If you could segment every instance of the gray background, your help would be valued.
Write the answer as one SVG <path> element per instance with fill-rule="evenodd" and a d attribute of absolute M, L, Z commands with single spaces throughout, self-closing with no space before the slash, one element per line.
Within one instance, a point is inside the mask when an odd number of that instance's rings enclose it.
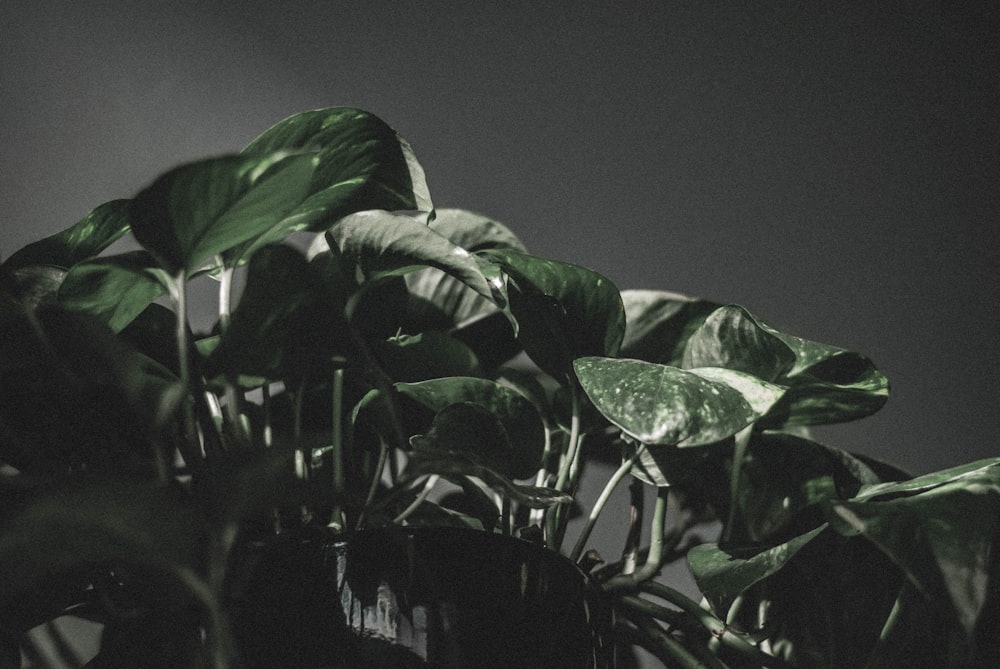
<path fill-rule="evenodd" d="M 484 3 L 208 2 L 132 3 L 5 0 L 0 7 L 2 174 L 0 181 L 0 254 L 70 224 L 107 199 L 130 196 L 161 172 L 183 161 L 236 150 L 275 121 L 304 109 L 336 105 L 360 106 L 383 117 L 411 142 L 427 172 L 435 204 L 480 210 L 515 228 L 533 252 L 594 267 L 623 288 L 664 288 L 742 305 L 799 335 L 865 352 L 893 383 L 890 402 L 876 417 L 819 434 L 833 445 L 876 454 L 919 473 L 998 453 L 997 224 L 1000 211 L 1000 45 L 997 2 L 900 3 L 748 2 Z"/>
<path fill-rule="evenodd" d="M 818 432 L 830 444 L 879 456 L 918 473 L 998 454 L 998 215 L 1000 211 L 1000 56 L 997 2 L 750 2 L 482 3 L 211 2 L 131 3 L 7 0 L 0 5 L 0 152 L 0 254 L 69 225 L 107 199 L 130 196 L 175 163 L 239 149 L 271 124 L 297 111 L 335 105 L 360 106 L 384 118 L 411 142 L 426 171 L 435 204 L 479 210 L 511 225 L 535 253 L 594 267 L 623 288 L 661 288 L 737 303 L 796 334 L 864 352 L 888 375 L 894 387 L 887 407 L 874 418 Z"/>

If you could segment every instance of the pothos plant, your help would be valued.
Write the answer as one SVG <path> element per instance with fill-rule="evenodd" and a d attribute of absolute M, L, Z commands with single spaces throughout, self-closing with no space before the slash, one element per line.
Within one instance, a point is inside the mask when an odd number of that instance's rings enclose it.
<path fill-rule="evenodd" d="M 180 591 L 200 604 L 194 654 L 213 666 L 226 666 L 234 657 L 226 641 L 225 581 L 229 553 L 242 538 L 318 527 L 339 534 L 388 525 L 455 526 L 537 542 L 581 564 L 614 603 L 616 643 L 643 647 L 672 667 L 982 666 L 997 661 L 1000 460 L 982 461 L 915 478 L 885 463 L 813 441 L 808 427 L 863 418 L 887 401 L 888 381 L 865 356 L 787 334 L 739 306 L 652 290 L 620 290 L 598 271 L 530 254 L 509 227 L 471 211 L 433 208 L 423 172 L 408 144 L 376 116 L 346 107 L 303 112 L 274 125 L 240 152 L 172 168 L 130 199 L 104 203 L 65 231 L 30 244 L 3 260 L 0 312 L 0 457 L 3 498 L 0 562 L 3 667 L 19 667 L 21 633 L 66 612 L 88 616 L 87 601 L 128 598 L 118 564 L 168 604 Z M 217 284 L 217 323 L 192 326 L 189 285 Z M 696 602 L 657 577 L 666 562 L 686 558 L 703 598 Z M 612 463 L 604 492 L 590 509 L 575 499 L 589 463 Z M 622 555 L 596 556 L 587 545 L 600 516 L 621 534 Z M 632 508 L 606 509 L 609 494 L 627 479 Z M 656 492 L 652 513 L 643 512 L 646 489 Z M 162 635 L 178 632 L 168 617 Z"/>

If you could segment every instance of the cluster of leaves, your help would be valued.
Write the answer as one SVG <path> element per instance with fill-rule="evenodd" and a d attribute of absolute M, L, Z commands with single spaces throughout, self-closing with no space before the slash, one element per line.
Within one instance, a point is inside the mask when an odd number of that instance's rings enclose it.
<path fill-rule="evenodd" d="M 620 606 L 620 634 L 677 666 L 887 666 L 933 656 L 940 666 L 964 666 L 996 657 L 988 622 L 997 605 L 1000 461 L 982 462 L 915 479 L 889 466 L 812 441 L 807 427 L 864 418 L 887 399 L 888 382 L 865 356 L 783 333 L 741 308 L 659 291 L 620 290 L 605 277 L 584 267 L 531 255 L 508 227 L 471 211 L 433 208 L 421 168 L 409 146 L 383 121 L 359 109 L 335 108 L 293 115 L 259 136 L 242 153 L 183 165 L 162 175 L 133 198 L 104 203 L 71 228 L 21 249 L 0 264 L 0 483 L 7 503 L 0 516 L 1 667 L 16 666 L 20 633 L 67 610 L 110 623 L 109 607 L 131 621 L 136 609 L 192 598 L 208 615 L 214 666 L 231 656 L 221 604 L 228 552 L 243 537 L 313 524 L 341 531 L 388 524 L 447 525 L 520 535 L 560 551 L 588 457 L 616 462 L 607 492 L 626 477 L 657 490 L 657 504 L 645 549 L 633 520 L 621 560 L 593 572 Z M 664 562 L 686 555 L 710 610 L 654 580 Z M 189 283 L 218 282 L 218 322 L 196 332 L 188 317 Z M 568 557 L 579 561 L 607 495 L 601 495 Z M 127 585 L 139 573 L 166 584 L 138 601 Z M 722 525 L 718 542 L 701 544 L 692 533 L 698 523 L 715 519 Z M 192 646 L 163 640 L 160 653 L 191 665 Z M 679 501 L 678 520 L 667 523 L 667 499 Z"/>

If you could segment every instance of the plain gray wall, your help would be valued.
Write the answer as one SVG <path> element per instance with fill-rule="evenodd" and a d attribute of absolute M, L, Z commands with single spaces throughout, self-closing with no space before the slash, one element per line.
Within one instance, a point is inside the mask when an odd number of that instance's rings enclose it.
<path fill-rule="evenodd" d="M 998 453 L 998 215 L 1000 211 L 1000 68 L 997 3 L 711 2 L 504 3 L 434 2 L 67 2 L 6 0 L 0 9 L 2 155 L 0 253 L 7 254 L 28 241 L 71 224 L 104 200 L 132 195 L 161 172 L 181 161 L 237 150 L 272 123 L 299 110 L 334 105 L 359 106 L 380 115 L 411 141 L 428 175 L 435 204 L 480 210 L 516 228 L 533 252 L 592 266 L 623 287 L 663 288 L 740 304 L 799 335 L 861 351 L 871 356 L 892 382 L 892 396 L 882 413 L 845 428 L 819 432 L 831 444 L 879 455 L 919 473 Z"/>

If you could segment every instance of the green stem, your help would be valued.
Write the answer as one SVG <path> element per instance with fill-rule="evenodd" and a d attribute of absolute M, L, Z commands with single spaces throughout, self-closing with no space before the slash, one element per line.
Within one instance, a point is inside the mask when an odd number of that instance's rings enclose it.
<path fill-rule="evenodd" d="M 343 398 L 344 372 L 343 368 L 336 368 L 333 374 L 331 443 L 332 469 L 333 507 L 331 514 L 330 527 L 337 530 L 345 528 L 345 521 L 341 504 L 344 495 L 345 485 L 344 462 L 343 425 Z"/>
<path fill-rule="evenodd" d="M 580 391 L 575 384 L 570 384 L 572 412 L 570 435 L 565 460 L 561 463 L 555 487 L 559 492 L 564 492 L 572 470 L 579 455 L 581 412 L 581 406 Z"/>
<path fill-rule="evenodd" d="M 782 660 L 765 652 L 732 630 L 708 610 L 676 589 L 662 583 L 648 581 L 639 584 L 639 589 L 671 603 L 693 618 L 723 646 L 762 666 L 777 669 L 786 669 L 790 666 Z"/>
<path fill-rule="evenodd" d="M 745 459 L 753 429 L 753 423 L 736 434 L 734 439 L 733 460 L 730 481 L 730 504 L 728 518 L 720 541 L 725 542 L 729 541 L 737 520 L 738 508 L 737 503 L 742 466 Z"/>
<path fill-rule="evenodd" d="M 219 292 L 218 296 L 219 326 L 220 332 L 223 333 L 228 329 L 231 313 L 232 289 L 234 273 L 234 268 L 223 267 L 219 275 Z M 220 264 L 223 263 L 220 256 L 218 260 Z"/>
<path fill-rule="evenodd" d="M 393 524 L 400 524 L 406 520 L 427 498 L 439 479 L 439 475 L 434 474 L 427 477 L 422 490 L 411 504 L 393 519 Z"/>
<path fill-rule="evenodd" d="M 632 457 L 622 463 L 610 478 L 593 507 L 587 521 L 578 538 L 570 555 L 572 561 L 578 561 L 580 557 L 599 516 L 617 485 L 629 473 L 645 446 L 641 446 Z"/>
<path fill-rule="evenodd" d="M 638 552 L 640 547 L 645 505 L 645 486 L 639 479 L 633 478 L 629 486 L 629 493 L 630 499 L 628 528 L 621 561 L 623 574 L 631 574 L 635 572 L 638 558 Z"/>
<path fill-rule="evenodd" d="M 656 624 L 654 620 L 646 616 L 636 616 L 633 622 L 655 645 L 662 652 L 657 654 L 664 661 L 667 666 L 676 667 L 683 669 L 718 669 L 724 665 L 718 664 L 707 664 L 702 662 L 690 651 Z"/>
<path fill-rule="evenodd" d="M 633 574 L 622 574 L 609 579 L 604 587 L 607 591 L 633 591 L 642 583 L 652 578 L 661 567 L 663 554 L 665 526 L 669 487 L 657 487 L 657 498 L 651 527 L 649 551 L 645 563 Z"/>
<path fill-rule="evenodd" d="M 193 395 L 192 388 L 189 356 L 190 352 L 190 344 L 187 334 L 188 325 L 187 310 L 187 294 L 186 271 L 182 268 L 173 278 L 171 295 L 176 313 L 176 329 L 175 334 L 178 352 L 178 367 L 179 379 L 182 390 L 181 407 L 185 438 L 189 448 L 196 447 L 199 442 L 198 432 L 195 422 L 191 400 Z"/>
<path fill-rule="evenodd" d="M 373 503 L 385 466 L 389 451 L 389 447 L 384 438 L 379 438 L 380 447 L 379 456 L 366 498 L 364 505 L 359 514 L 358 520 L 356 524 L 356 529 L 361 529 L 364 523 L 366 511 Z"/>
<path fill-rule="evenodd" d="M 564 459 L 561 463 L 554 489 L 564 493 L 569 487 L 568 483 L 573 472 L 577 470 L 580 455 L 581 429 L 580 431 L 582 405 L 579 387 L 571 380 L 570 385 L 572 410 L 570 434 Z M 548 539 L 549 547 L 556 551 L 560 550 L 570 515 L 570 509 L 568 505 L 559 505 L 553 508 L 549 514 L 550 524 L 550 530 Z"/>

